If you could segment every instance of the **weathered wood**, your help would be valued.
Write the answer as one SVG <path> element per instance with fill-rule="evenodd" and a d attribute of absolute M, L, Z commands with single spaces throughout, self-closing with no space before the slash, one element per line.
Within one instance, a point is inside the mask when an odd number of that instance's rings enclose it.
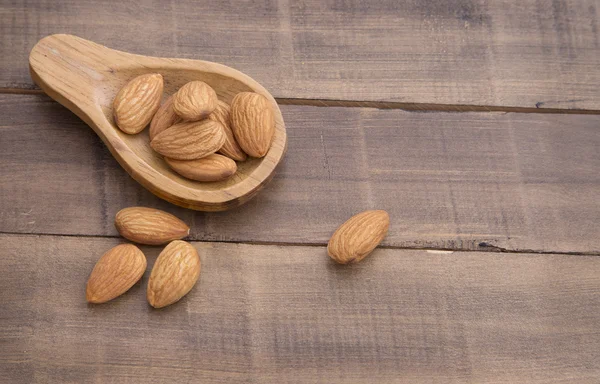
<path fill-rule="evenodd" d="M 406 1 L 388 0 L 371 2 L 327 0 L 249 2 L 241 5 L 236 2 L 155 1 L 109 2 L 86 0 L 4 2 L 0 16 L 0 88 L 29 88 L 33 86 L 28 74 L 27 57 L 30 50 L 40 38 L 53 33 L 72 33 L 116 49 L 154 56 L 193 58 L 220 62 L 238 69 L 255 78 L 277 97 L 441 104 L 453 108 L 460 105 L 600 110 L 600 7 L 597 0 L 498 0 Z"/>
<path fill-rule="evenodd" d="M 202 272 L 197 286 L 181 302 L 161 310 L 153 310 L 144 299 L 147 278 L 161 247 L 143 247 L 150 267 L 141 281 L 123 296 L 103 305 L 86 305 L 84 285 L 94 264 L 103 252 L 120 242 L 116 239 L 46 237 L 1 234 L 2 252 L 0 259 L 0 363 L 2 383 L 84 382 L 200 382 L 383 383 L 400 382 L 423 383 L 499 383 L 595 382 L 600 374 L 600 258 L 592 256 L 497 254 L 480 252 L 450 253 L 410 250 L 378 250 L 361 264 L 342 267 L 330 262 L 324 247 L 239 245 L 218 243 L 195 243 L 202 259 Z"/>
<path fill-rule="evenodd" d="M 385 209 L 390 213 L 391 227 L 384 244 L 393 246 L 462 249 L 488 249 L 492 246 L 515 250 L 600 253 L 600 151 L 600 116 L 525 114 L 427 113 L 351 108 L 329 108 L 282 106 L 289 137 L 288 152 L 274 179 L 256 198 L 240 208 L 220 213 L 199 213 L 176 207 L 157 198 L 129 177 L 113 158 L 91 129 L 63 107 L 42 95 L 2 95 L 0 99 L 0 164 L 0 232 L 96 235 L 117 236 L 113 223 L 115 213 L 126 206 L 141 205 L 164 209 L 182 218 L 191 226 L 193 239 L 254 242 L 313 243 L 324 244 L 337 226 L 353 214 L 366 209 Z"/>

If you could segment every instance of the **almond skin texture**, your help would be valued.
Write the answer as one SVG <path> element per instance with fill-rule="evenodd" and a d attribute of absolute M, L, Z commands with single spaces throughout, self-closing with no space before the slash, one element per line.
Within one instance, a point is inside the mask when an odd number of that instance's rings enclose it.
<path fill-rule="evenodd" d="M 259 94 L 251 92 L 243 92 L 237 94 L 232 101 L 231 110 L 231 122 L 234 135 L 238 143 L 244 152 L 250 156 L 258 158 L 264 157 L 270 148 L 275 130 L 275 120 L 272 108 L 267 98 Z"/>
<path fill-rule="evenodd" d="M 192 289 L 199 277 L 200 273 L 200 259 L 196 250 L 192 245 L 184 241 L 176 240 L 167 245 L 158 257 L 154 265 L 149 279 L 147 293 L 147 299 L 150 305 L 156 308 L 162 308 L 178 301 Z"/>
<path fill-rule="evenodd" d="M 90 303 L 103 303 L 113 299 L 121 295 L 130 289 L 143 275 L 145 271 L 147 263 L 146 259 L 142 251 L 135 246 L 130 244 L 121 244 L 108 251 L 99 259 L 89 277 L 86 287 L 86 300 Z"/>
<path fill-rule="evenodd" d="M 218 152 L 236 161 L 244 161 L 247 159 L 247 155 L 243 151 L 237 142 L 231 129 L 230 114 L 230 106 L 226 103 L 219 100 L 218 105 L 214 112 L 209 117 L 209 119 L 220 123 L 224 128 L 226 136 L 225 142 Z"/>
<path fill-rule="evenodd" d="M 120 129 L 127 134 L 135 134 L 140 132 L 149 124 L 157 110 L 159 109 L 163 91 L 163 77 L 159 74 L 145 74 L 137 77 L 132 80 L 119 91 L 113 102 L 113 113 L 115 122 Z"/>
<path fill-rule="evenodd" d="M 336 262 L 342 264 L 355 263 L 360 261 L 372 252 L 386 236 L 389 226 L 389 215 L 384 210 L 369 210 L 358 214 L 352 217 L 339 227 L 332 236 L 327 246 L 328 255 Z"/>
<path fill-rule="evenodd" d="M 205 182 L 220 181 L 228 178 L 236 172 L 237 168 L 235 161 L 225 156 L 217 154 L 213 154 L 203 158 L 194 160 L 177 160 L 165 158 L 165 160 L 169 166 L 179 174 L 185 177 L 193 180 Z"/>
<path fill-rule="evenodd" d="M 183 120 L 174 112 L 173 107 L 173 96 L 170 96 L 162 106 L 158 110 L 152 119 L 150 124 L 149 135 L 151 141 L 157 134 L 178 123 Z"/>
<path fill-rule="evenodd" d="M 164 244 L 188 236 L 190 228 L 182 221 L 173 215 L 163 211 L 155 209 L 143 207 L 129 207 L 121 210 L 116 214 L 115 221 L 115 226 L 120 234 L 127 239 L 140 244 L 155 245 Z"/>
<path fill-rule="evenodd" d="M 214 90 L 207 84 L 201 81 L 193 81 L 182 86 L 174 96 L 173 103 L 173 108 L 176 114 L 186 121 L 198 121 L 208 117 L 217 107 L 218 98 Z"/>
<path fill-rule="evenodd" d="M 171 159 L 184 160 L 193 160 L 205 157 L 218 151 L 222 146 L 226 138 L 223 127 L 217 122 L 210 120 L 204 120 L 199 122 L 183 122 L 175 125 L 157 135 L 150 143 L 151 147 L 157 152 Z"/>

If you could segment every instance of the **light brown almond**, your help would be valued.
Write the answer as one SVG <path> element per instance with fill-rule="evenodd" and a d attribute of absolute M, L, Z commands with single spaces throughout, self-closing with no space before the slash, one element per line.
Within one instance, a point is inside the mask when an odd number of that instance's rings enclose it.
<path fill-rule="evenodd" d="M 247 155 L 243 151 L 237 142 L 231 129 L 230 114 L 230 106 L 226 103 L 220 100 L 219 99 L 217 107 L 213 113 L 208 118 L 220 123 L 224 128 L 226 136 L 225 142 L 218 152 L 236 161 L 244 161 L 247 159 Z"/>
<path fill-rule="evenodd" d="M 275 121 L 273 109 L 268 99 L 262 95 L 251 92 L 243 92 L 237 94 L 232 101 L 231 110 L 231 124 L 234 135 L 239 145 L 244 152 L 250 156 L 259 158 L 264 157 L 270 148 L 275 130 Z"/>
<path fill-rule="evenodd" d="M 327 246 L 328 254 L 332 259 L 341 264 L 354 263 L 361 261 L 375 249 L 387 234 L 389 226 L 389 215 L 384 210 L 370 210 L 358 214 L 352 217 L 339 227 L 332 236 Z"/>
<path fill-rule="evenodd" d="M 127 291 L 141 278 L 145 271 L 147 263 L 146 259 L 142 251 L 135 246 L 130 244 L 121 244 L 107 251 L 98 261 L 90 274 L 86 287 L 86 300 L 91 303 L 103 303 L 113 299 L 121 295 Z"/>
<path fill-rule="evenodd" d="M 115 221 L 115 226 L 120 234 L 127 239 L 140 244 L 157 245 L 164 244 L 173 240 L 184 238 L 189 235 L 190 228 L 184 222 L 173 215 L 157 209 L 142 207 L 129 207 L 121 210 L 116 214 Z"/>
<path fill-rule="evenodd" d="M 149 124 L 160 105 L 163 89 L 163 77 L 159 74 L 145 74 L 137 77 L 132 80 L 119 91 L 113 102 L 113 116 L 118 127 L 124 132 L 130 134 L 135 134 L 140 132 Z"/>
<path fill-rule="evenodd" d="M 173 96 L 170 96 L 165 102 L 158 110 L 155 114 L 150 124 L 149 135 L 151 141 L 156 135 L 170 127 L 182 121 L 182 119 L 174 112 L 173 107 Z"/>
<path fill-rule="evenodd" d="M 214 90 L 207 84 L 201 81 L 193 81 L 182 86 L 174 96 L 173 103 L 173 109 L 181 118 L 187 121 L 198 121 L 208 117 L 217 107 L 218 98 Z"/>
<path fill-rule="evenodd" d="M 237 169 L 236 163 L 231 159 L 222 155 L 217 154 L 213 154 L 203 158 L 194 160 L 178 160 L 165 158 L 165 160 L 169 166 L 179 174 L 185 177 L 193 180 L 207 182 L 218 181 L 226 179 L 235 173 Z"/>
<path fill-rule="evenodd" d="M 205 120 L 198 122 L 183 122 L 175 125 L 157 135 L 150 143 L 151 147 L 157 152 L 169 158 L 180 160 L 191 160 L 205 157 L 218 151 L 222 146 L 225 140 L 225 135 L 223 127 L 217 122 L 210 120 Z"/>
<path fill-rule="evenodd" d="M 184 241 L 176 240 L 167 245 L 158 257 L 152 269 L 148 284 L 147 293 L 147 299 L 150 305 L 156 308 L 161 308 L 176 302 L 188 293 L 193 287 L 199 278 L 201 266 L 200 265 L 200 259 L 196 250 L 192 245 Z"/>

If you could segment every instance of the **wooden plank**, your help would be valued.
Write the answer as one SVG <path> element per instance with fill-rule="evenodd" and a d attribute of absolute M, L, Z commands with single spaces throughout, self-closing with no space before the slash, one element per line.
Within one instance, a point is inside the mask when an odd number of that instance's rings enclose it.
<path fill-rule="evenodd" d="M 145 289 L 149 272 L 127 294 L 105 305 L 86 305 L 83 286 L 98 256 L 120 241 L 115 239 L 11 235 L 0 235 L 3 246 L 0 261 L 0 316 L 2 323 L 0 334 L 0 381 L 13 383 L 70 382 L 270 382 L 361 383 L 368 382 L 455 383 L 503 383 L 596 382 L 600 372 L 600 257 L 543 254 L 443 253 L 419 250 L 377 250 L 368 260 L 354 266 L 338 266 L 329 260 L 324 247 L 271 246 L 195 242 L 202 259 L 202 271 L 198 285 L 180 302 L 163 310 L 154 310 L 146 304 Z M 150 270 L 161 248 L 143 247 Z"/>
<path fill-rule="evenodd" d="M 147 55 L 202 59 L 224 63 L 245 72 L 260 82 L 277 97 L 438 104 L 453 108 L 457 105 L 600 110 L 600 7 L 597 0 L 501 0 L 405 1 L 387 0 L 375 2 L 324 0 L 250 2 L 241 6 L 235 2 L 156 1 L 114 2 L 85 0 L 45 1 L 4 3 L 0 11 L 0 88 L 32 88 L 27 61 L 29 51 L 40 38 L 53 33 L 72 33 L 114 48 Z"/>
<path fill-rule="evenodd" d="M 156 207 L 176 214 L 192 226 L 192 239 L 214 241 L 306 243 L 324 244 L 337 226 L 353 214 L 366 209 L 378 208 L 389 210 L 392 227 L 384 244 L 401 247 L 460 249 L 488 249 L 492 246 L 513 250 L 600 253 L 600 151 L 600 116 L 531 114 L 425 113 L 354 108 L 329 108 L 282 106 L 289 137 L 289 150 L 274 179 L 254 200 L 235 210 L 219 213 L 195 212 L 176 207 L 157 198 L 130 178 L 90 129 L 74 115 L 44 95 L 0 95 L 0 115 L 4 117 L 0 130 L 0 231 L 14 233 L 42 233 L 117 236 L 112 220 L 119 209 L 135 205 Z"/>

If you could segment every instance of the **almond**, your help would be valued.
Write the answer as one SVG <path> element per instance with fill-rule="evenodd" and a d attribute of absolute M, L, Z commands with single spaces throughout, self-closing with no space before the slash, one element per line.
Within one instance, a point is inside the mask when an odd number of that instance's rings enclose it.
<path fill-rule="evenodd" d="M 121 244 L 107 251 L 98 261 L 90 274 L 86 287 L 86 300 L 91 303 L 103 303 L 113 299 L 121 295 L 130 289 L 143 275 L 147 264 L 146 259 L 142 251 L 135 246 L 130 244 Z"/>
<path fill-rule="evenodd" d="M 167 245 L 158 257 L 152 269 L 148 284 L 147 297 L 149 304 L 156 308 L 161 308 L 176 302 L 184 296 L 192 289 L 199 277 L 200 271 L 200 259 L 196 250 L 192 245 L 184 241 L 176 240 Z"/>
<path fill-rule="evenodd" d="M 369 210 L 358 214 L 352 217 L 339 227 L 332 236 L 327 247 L 328 254 L 332 259 L 341 264 L 354 263 L 361 261 L 375 249 L 387 234 L 389 226 L 389 216 L 387 212 L 382 210 Z"/>
<path fill-rule="evenodd" d="M 119 91 L 113 102 L 113 113 L 115 122 L 120 129 L 127 134 L 135 134 L 140 132 L 149 124 L 160 105 L 163 89 L 163 77 L 159 74 L 145 74 L 137 77 L 132 80 Z"/>
<path fill-rule="evenodd" d="M 207 182 L 218 181 L 226 179 L 235 173 L 237 169 L 236 162 L 227 157 L 217 154 L 213 154 L 203 158 L 194 160 L 178 160 L 165 158 L 165 160 L 169 166 L 179 174 L 185 177 L 193 180 Z"/>
<path fill-rule="evenodd" d="M 181 118 L 174 112 L 173 107 L 173 96 L 170 96 L 162 106 L 158 110 L 152 119 L 150 124 L 149 135 L 151 141 L 158 133 L 159 133 L 172 126 L 177 123 L 181 122 Z"/>
<path fill-rule="evenodd" d="M 182 86 L 174 96 L 173 103 L 173 109 L 180 117 L 187 121 L 198 121 L 208 117 L 217 107 L 218 98 L 214 90 L 207 84 L 201 81 L 193 81 Z"/>
<path fill-rule="evenodd" d="M 231 128 L 230 117 L 230 106 L 226 103 L 219 100 L 217 107 L 213 113 L 208 118 L 219 123 L 224 127 L 226 138 L 225 142 L 218 152 L 236 161 L 246 161 L 247 156 L 240 147 L 235 138 Z"/>
<path fill-rule="evenodd" d="M 270 148 L 275 129 L 275 119 L 271 104 L 267 98 L 262 95 L 251 92 L 243 92 L 237 94 L 232 101 L 231 110 L 231 119 L 232 129 L 236 139 L 242 150 L 250 156 L 259 158 L 264 157 Z"/>
<path fill-rule="evenodd" d="M 127 239 L 137 243 L 143 244 L 154 245 L 164 244 L 173 240 L 184 238 L 189 235 L 190 228 L 182 221 L 173 215 L 157 209 L 142 207 L 129 207 L 121 210 L 116 214 L 115 221 L 115 226 L 120 234 Z"/>
<path fill-rule="evenodd" d="M 214 153 L 221 148 L 226 138 L 223 127 L 217 122 L 210 120 L 206 120 L 198 122 L 183 122 L 175 125 L 160 133 L 152 140 L 150 144 L 153 149 L 164 156 L 174 159 L 183 160 L 191 160 L 201 158 Z"/>

